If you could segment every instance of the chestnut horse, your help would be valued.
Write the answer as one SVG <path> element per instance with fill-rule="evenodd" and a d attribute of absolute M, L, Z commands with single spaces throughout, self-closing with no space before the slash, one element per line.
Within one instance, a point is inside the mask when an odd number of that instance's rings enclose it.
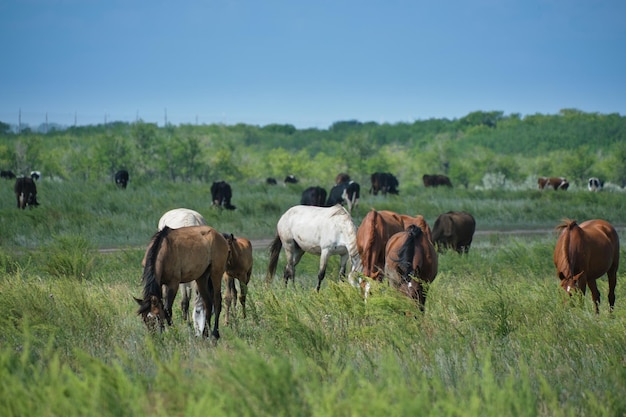
<path fill-rule="evenodd" d="M 418 225 L 430 240 L 431 238 L 431 231 L 423 216 L 419 215 L 414 217 L 385 210 L 379 211 L 371 210 L 363 219 L 357 231 L 357 246 L 363 265 L 363 274 L 375 280 L 382 281 L 382 272 L 384 268 L 385 260 L 385 247 L 390 237 L 396 233 L 403 231 L 408 225 L 413 224 Z"/>
<path fill-rule="evenodd" d="M 595 305 L 596 313 L 599 313 L 600 294 L 598 290 L 596 280 L 607 273 L 609 289 L 608 298 L 611 312 L 613 310 L 615 301 L 615 290 L 620 251 L 618 234 L 615 229 L 610 223 L 599 219 L 586 221 L 578 225 L 575 220 L 566 219 L 556 229 L 561 231 L 554 252 L 554 262 L 561 287 L 570 295 L 576 290 L 580 290 L 584 296 L 587 285 L 590 288 Z"/>
<path fill-rule="evenodd" d="M 236 237 L 232 234 L 228 234 L 224 233 L 223 235 L 229 244 L 230 256 L 226 266 L 224 277 L 226 288 L 224 298 L 226 306 L 225 319 L 225 324 L 229 326 L 231 305 L 236 309 L 237 301 L 237 289 L 235 284 L 235 280 L 239 281 L 240 292 L 239 299 L 242 306 L 242 312 L 243 318 L 246 318 L 246 306 L 247 286 L 250 281 L 253 264 L 253 257 L 251 241 L 243 237 Z"/>
<path fill-rule="evenodd" d="M 385 275 L 391 285 L 410 297 L 417 300 L 420 308 L 423 312 L 426 298 L 426 292 L 422 284 L 432 282 L 436 277 L 438 269 L 438 258 L 437 253 L 432 243 L 420 227 L 414 224 L 410 224 L 405 231 L 399 232 L 390 237 L 385 250 Z"/>
<path fill-rule="evenodd" d="M 225 238 L 213 228 L 204 225 L 171 229 L 166 226 L 154 235 L 147 250 L 142 278 L 143 284 L 143 299 L 134 298 L 139 305 L 137 314 L 141 315 L 148 328 L 152 330 L 158 327 L 160 331 L 164 331 L 165 323 L 172 324 L 172 305 L 180 284 L 195 281 L 209 318 L 208 323 L 210 327 L 211 311 L 216 312 L 212 335 L 215 339 L 219 339 L 219 320 L 222 299 L 221 290 L 222 277 L 224 273 L 229 254 L 228 244 Z"/>

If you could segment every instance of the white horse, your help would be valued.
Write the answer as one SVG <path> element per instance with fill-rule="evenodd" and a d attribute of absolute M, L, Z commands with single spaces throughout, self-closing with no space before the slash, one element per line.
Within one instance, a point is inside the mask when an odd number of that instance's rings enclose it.
<path fill-rule="evenodd" d="M 284 247 L 287 259 L 287 264 L 284 271 L 285 284 L 295 277 L 295 267 L 299 262 L 305 252 L 320 256 L 320 266 L 318 274 L 318 283 L 316 288 L 318 292 L 324 278 L 328 260 L 331 255 L 340 255 L 340 277 L 345 276 L 346 266 L 349 257 L 351 261 L 351 268 L 348 278 L 351 285 L 356 285 L 354 278 L 355 273 L 361 270 L 362 266 L 356 243 L 356 227 L 348 211 L 340 205 L 329 207 L 306 206 L 300 205 L 291 208 L 282 215 L 277 224 L 277 234 L 270 248 L 270 255 L 266 280 L 268 283 L 272 280 L 275 273 L 281 248 Z"/>
<path fill-rule="evenodd" d="M 158 230 L 162 230 L 166 226 L 173 229 L 184 227 L 203 225 L 207 225 L 207 222 L 201 214 L 193 210 L 185 208 L 178 208 L 169 211 L 162 215 L 158 223 Z M 196 335 L 201 336 L 205 328 L 206 322 L 206 312 L 202 299 L 196 291 L 196 295 L 194 299 L 193 322 Z M 192 283 L 180 283 L 181 301 L 181 308 L 183 312 L 183 320 L 189 321 L 189 307 L 192 291 Z"/>

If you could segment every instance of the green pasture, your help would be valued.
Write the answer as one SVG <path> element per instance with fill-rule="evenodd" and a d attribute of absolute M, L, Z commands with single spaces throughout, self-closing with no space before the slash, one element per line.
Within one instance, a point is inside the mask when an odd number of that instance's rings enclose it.
<path fill-rule="evenodd" d="M 598 283 L 603 297 L 599 315 L 595 315 L 590 296 L 565 302 L 556 278 L 551 258 L 556 236 L 553 229 L 563 217 L 579 219 L 604 218 L 617 226 L 623 242 L 626 222 L 626 194 L 611 192 L 517 190 L 401 189 L 401 196 L 370 196 L 364 183 L 361 205 L 354 214 L 356 224 L 371 207 L 424 215 L 431 226 L 438 214 L 452 209 L 472 212 L 477 222 L 476 238 L 467 257 L 448 252 L 439 256 L 439 273 L 429 289 L 425 313 L 385 284 L 375 285 L 366 303 L 358 290 L 337 279 L 338 260 L 333 258 L 320 292 L 315 292 L 318 258 L 306 254 L 297 269 L 295 283 L 285 287 L 280 271 L 271 284 L 266 284 L 267 248 L 255 247 L 253 273 L 248 296 L 248 317 L 243 320 L 239 310 L 229 328 L 221 323 L 219 343 L 197 338 L 181 318 L 177 298 L 174 325 L 161 335 L 150 335 L 136 314 L 132 296 L 140 296 L 141 258 L 161 214 L 174 207 L 189 207 L 201 212 L 212 226 L 258 241 L 272 237 L 277 219 L 288 207 L 298 203 L 304 185 L 271 187 L 261 183 L 233 183 L 235 211 L 223 211 L 210 207 L 209 185 L 198 183 L 133 183 L 124 191 L 111 184 L 43 181 L 38 184 L 40 207 L 20 211 L 15 206 L 11 183 L 0 182 L 0 415 L 5 416 L 373 416 L 622 416 L 626 414 L 626 283 L 624 268 L 619 271 L 615 312 L 608 313 L 606 277 Z"/>

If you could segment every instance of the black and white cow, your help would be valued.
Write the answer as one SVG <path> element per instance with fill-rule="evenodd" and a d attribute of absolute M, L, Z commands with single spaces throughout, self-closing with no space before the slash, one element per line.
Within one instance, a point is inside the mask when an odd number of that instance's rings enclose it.
<path fill-rule="evenodd" d="M 588 179 L 588 187 L 589 191 L 596 192 L 602 190 L 604 183 L 603 181 L 596 177 L 593 177 Z"/>
<path fill-rule="evenodd" d="M 29 177 L 21 177 L 16 179 L 16 182 L 14 186 L 14 191 L 16 195 L 17 203 L 17 207 L 20 209 L 24 209 L 28 206 L 33 207 L 39 205 L 36 198 L 37 191 L 35 183 L 33 179 Z"/>
<path fill-rule="evenodd" d="M 295 184 L 299 182 L 297 178 L 293 175 L 289 175 L 284 179 L 284 183 L 287 184 Z"/>
<path fill-rule="evenodd" d="M 229 210 L 235 210 L 237 207 L 231 204 L 232 192 L 231 186 L 226 182 L 221 180 L 213 182 L 211 187 L 212 203 L 215 206 L 221 207 L 225 208 Z"/>
<path fill-rule="evenodd" d="M 318 206 L 323 207 L 325 203 L 327 194 L 326 190 L 324 188 L 317 186 L 313 186 L 308 188 L 303 191 L 300 204 L 303 205 L 314 206 Z"/>
<path fill-rule="evenodd" d="M 336 185 L 331 189 L 326 205 L 331 206 L 337 204 L 346 204 L 348 207 L 348 211 L 351 212 L 357 206 L 360 195 L 360 185 L 352 180 L 348 182 L 343 182 Z"/>
<path fill-rule="evenodd" d="M 129 181 L 129 174 L 127 170 L 120 170 L 116 172 L 115 177 L 115 182 L 117 186 L 124 189 L 126 188 Z"/>
<path fill-rule="evenodd" d="M 39 171 L 31 171 L 30 176 L 33 180 L 38 181 L 41 177 L 41 172 Z"/>

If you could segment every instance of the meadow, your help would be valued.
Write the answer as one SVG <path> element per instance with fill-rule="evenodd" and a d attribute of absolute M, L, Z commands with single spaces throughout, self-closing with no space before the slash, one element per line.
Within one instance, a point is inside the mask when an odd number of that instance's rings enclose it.
<path fill-rule="evenodd" d="M 450 210 L 469 210 L 477 220 L 477 234 L 467 257 L 445 252 L 439 259 L 439 272 L 428 293 L 425 313 L 420 313 L 415 304 L 383 284 L 377 285 L 365 303 L 358 290 L 337 279 L 338 259 L 332 259 L 320 292 L 315 292 L 318 258 L 306 254 L 297 268 L 295 284 L 285 287 L 280 275 L 266 285 L 267 248 L 255 247 L 253 276 L 249 287 L 247 319 L 237 314 L 229 328 L 221 323 L 219 343 L 193 337 L 193 331 L 182 322 L 177 298 L 174 325 L 161 335 L 149 334 L 135 311 L 133 296 L 140 296 L 141 258 L 161 214 L 175 206 L 199 210 L 213 227 L 258 241 L 272 237 L 277 219 L 287 208 L 299 202 L 303 184 L 288 187 L 249 182 L 233 183 L 235 211 L 223 211 L 210 207 L 209 184 L 137 181 L 120 191 L 112 183 L 43 181 L 38 184 L 40 208 L 17 210 L 11 182 L 0 182 L 0 416 L 83 416 L 204 415 L 273 416 L 430 416 L 622 416 L 626 414 L 626 295 L 623 267 L 618 274 L 615 312 L 608 313 L 606 277 L 598 283 L 603 297 L 599 315 L 595 314 L 591 297 L 567 300 L 559 287 L 552 261 L 556 226 L 564 216 L 580 220 L 603 218 L 616 225 L 623 243 L 626 221 L 626 193 L 589 191 L 486 190 L 402 188 L 400 196 L 370 196 L 362 182 L 362 200 L 354 216 L 356 225 L 370 208 L 424 215 L 431 226 L 438 214 Z"/>

